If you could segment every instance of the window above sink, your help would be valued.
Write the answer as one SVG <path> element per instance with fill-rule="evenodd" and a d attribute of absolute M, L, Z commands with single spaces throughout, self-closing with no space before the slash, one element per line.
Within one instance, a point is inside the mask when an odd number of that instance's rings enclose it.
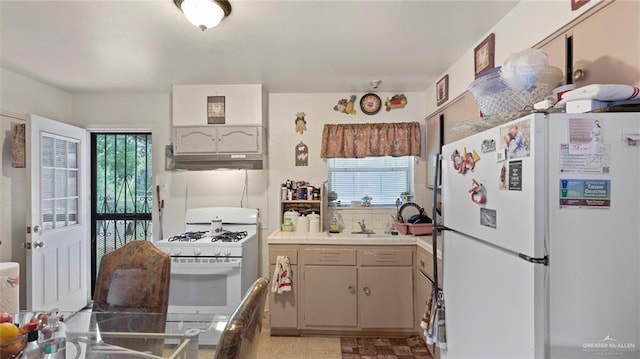
<path fill-rule="evenodd" d="M 395 206 L 396 200 L 401 197 L 401 193 L 406 192 L 413 193 L 414 166 L 415 156 L 409 156 L 395 157 L 386 156 L 382 157 L 348 158 L 333 158 L 327 160 L 329 172 L 329 191 L 336 193 L 342 206 L 362 207 L 365 196 L 370 197 L 370 203 L 372 207 L 389 206 Z"/>

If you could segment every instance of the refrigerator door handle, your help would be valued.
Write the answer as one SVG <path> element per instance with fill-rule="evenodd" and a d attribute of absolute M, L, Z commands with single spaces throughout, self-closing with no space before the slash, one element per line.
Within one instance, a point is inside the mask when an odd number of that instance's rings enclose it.
<path fill-rule="evenodd" d="M 550 265 L 549 264 L 549 256 L 547 255 L 543 256 L 545 257 L 539 258 L 531 257 L 521 253 L 518 253 L 518 256 L 522 259 L 528 262 L 536 264 L 542 264 L 546 266 Z"/>

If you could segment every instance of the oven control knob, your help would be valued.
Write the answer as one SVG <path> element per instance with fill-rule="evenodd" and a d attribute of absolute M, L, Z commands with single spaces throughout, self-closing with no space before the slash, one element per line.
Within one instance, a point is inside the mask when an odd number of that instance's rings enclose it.
<path fill-rule="evenodd" d="M 221 250 L 218 248 L 214 250 L 214 256 L 219 256 L 221 254 Z"/>
<path fill-rule="evenodd" d="M 197 256 L 201 255 L 202 252 L 200 248 L 195 248 L 194 251 L 194 255 Z"/>
<path fill-rule="evenodd" d="M 181 248 L 176 248 L 172 251 L 173 253 L 171 254 L 176 255 L 180 255 L 181 253 Z"/>
<path fill-rule="evenodd" d="M 229 248 L 225 249 L 225 256 L 230 256 L 231 252 L 231 249 L 227 249 Z"/>

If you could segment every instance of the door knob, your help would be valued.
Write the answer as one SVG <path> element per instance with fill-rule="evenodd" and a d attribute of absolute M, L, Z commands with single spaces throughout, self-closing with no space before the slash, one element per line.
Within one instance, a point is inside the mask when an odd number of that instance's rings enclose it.
<path fill-rule="evenodd" d="M 368 287 L 364 287 L 363 290 L 366 295 L 370 295 L 371 293 L 370 289 Z"/>
<path fill-rule="evenodd" d="M 33 228 L 33 232 L 35 233 L 39 233 L 40 231 L 40 227 L 37 225 L 36 224 Z"/>
<path fill-rule="evenodd" d="M 36 248 L 40 248 L 44 247 L 44 242 L 40 241 L 34 241 L 33 243 L 33 247 Z"/>

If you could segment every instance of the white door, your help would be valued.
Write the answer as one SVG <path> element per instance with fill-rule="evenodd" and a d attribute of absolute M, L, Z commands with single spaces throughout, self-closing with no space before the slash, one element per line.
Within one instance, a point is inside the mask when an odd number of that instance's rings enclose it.
<path fill-rule="evenodd" d="M 27 308 L 34 310 L 45 310 L 56 308 L 66 311 L 79 310 L 89 302 L 89 263 L 90 253 L 86 193 L 88 169 L 87 132 L 83 129 L 38 116 L 30 115 L 27 120 L 26 131 L 26 147 L 28 192 L 26 248 L 27 252 Z"/>

